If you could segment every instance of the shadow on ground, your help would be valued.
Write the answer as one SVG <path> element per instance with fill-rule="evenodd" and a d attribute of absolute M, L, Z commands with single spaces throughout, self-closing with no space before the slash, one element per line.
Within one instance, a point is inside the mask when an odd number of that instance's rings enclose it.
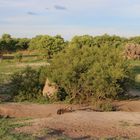
<path fill-rule="evenodd" d="M 42 136 L 44 137 L 37 138 L 37 140 L 49 140 L 53 139 L 62 140 L 92 140 L 94 139 L 89 136 L 86 136 L 82 137 L 72 138 L 66 135 L 64 135 L 64 130 L 60 130 L 52 129 L 51 130 L 50 129 L 48 133 L 47 131 L 47 136 Z"/>

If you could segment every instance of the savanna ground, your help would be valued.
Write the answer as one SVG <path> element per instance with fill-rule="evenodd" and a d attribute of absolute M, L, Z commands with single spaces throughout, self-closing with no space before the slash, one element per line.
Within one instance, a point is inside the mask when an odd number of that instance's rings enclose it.
<path fill-rule="evenodd" d="M 70 139 L 79 140 L 102 139 L 140 139 L 140 101 L 138 96 L 140 95 L 140 61 L 132 61 L 131 64 L 133 68 L 135 75 L 135 82 L 129 87 L 130 91 L 135 97 L 134 99 L 122 101 L 118 101 L 114 102 L 114 105 L 117 106 L 118 111 L 114 112 L 99 112 L 95 111 L 92 107 L 79 105 L 68 105 L 63 103 L 51 104 L 42 104 L 44 105 L 29 103 L 12 103 L 6 102 L 11 96 L 6 94 L 6 90 L 8 90 L 7 82 L 11 74 L 17 71 L 21 70 L 27 66 L 30 66 L 35 69 L 39 68 L 41 66 L 48 65 L 48 62 L 44 59 L 36 54 L 30 54 L 25 52 L 22 60 L 20 63 L 13 59 L 13 54 L 5 55 L 5 59 L 0 63 L 0 97 L 6 101 L 0 104 L 0 116 L 1 114 L 0 123 L 0 140 L 21 140 L 25 139 L 30 140 L 34 139 L 41 140 L 72 140 Z M 73 111 L 59 115 L 57 113 L 57 109 L 68 107 L 72 107 Z"/>

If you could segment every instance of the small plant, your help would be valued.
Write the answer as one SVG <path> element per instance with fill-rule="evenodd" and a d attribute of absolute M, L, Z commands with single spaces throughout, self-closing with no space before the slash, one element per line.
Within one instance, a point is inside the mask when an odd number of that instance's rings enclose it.
<path fill-rule="evenodd" d="M 132 126 L 140 127 L 140 123 L 136 123 Z"/>
<path fill-rule="evenodd" d="M 14 57 L 18 62 L 21 62 L 23 57 L 22 53 L 16 53 Z"/>
<path fill-rule="evenodd" d="M 34 103 L 42 104 L 46 104 L 50 103 L 50 102 L 49 98 L 42 96 L 41 92 L 36 98 L 30 100 Z"/>
<path fill-rule="evenodd" d="M 51 102 L 64 101 L 65 101 L 68 95 L 63 88 L 59 88 L 58 92 L 55 93 L 50 99 Z"/>
<path fill-rule="evenodd" d="M 124 127 L 126 127 L 130 126 L 129 122 L 124 121 L 120 121 L 120 125 Z"/>
<path fill-rule="evenodd" d="M 103 101 L 94 101 L 94 105 L 93 105 L 95 109 L 95 110 L 103 112 L 102 111 L 104 112 L 115 111 L 118 109 L 110 102 L 112 101 L 105 100 Z"/>

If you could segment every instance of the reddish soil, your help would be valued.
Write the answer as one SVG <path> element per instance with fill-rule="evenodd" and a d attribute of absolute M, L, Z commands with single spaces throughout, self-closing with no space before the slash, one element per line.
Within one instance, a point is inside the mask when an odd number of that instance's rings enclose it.
<path fill-rule="evenodd" d="M 117 137 L 117 136 L 121 137 L 140 138 L 140 101 L 123 101 L 119 102 L 114 103 L 119 107 L 120 111 L 114 112 L 96 112 L 89 109 L 84 109 L 85 107 L 78 106 L 74 106 L 72 105 L 73 110 L 76 110 L 73 112 L 65 113 L 61 115 L 57 115 L 57 110 L 61 108 L 64 108 L 69 105 L 62 104 L 42 105 L 34 104 L 12 103 L 1 104 L 0 107 L 0 114 L 3 115 L 8 115 L 12 117 L 31 117 L 35 118 L 31 120 L 27 120 L 27 122 L 32 122 L 31 126 L 26 126 L 19 128 L 16 129 L 16 131 L 21 132 L 31 133 L 33 134 L 47 128 L 51 129 L 56 130 L 70 137 L 87 137 L 88 140 L 90 136 L 91 137 Z"/>

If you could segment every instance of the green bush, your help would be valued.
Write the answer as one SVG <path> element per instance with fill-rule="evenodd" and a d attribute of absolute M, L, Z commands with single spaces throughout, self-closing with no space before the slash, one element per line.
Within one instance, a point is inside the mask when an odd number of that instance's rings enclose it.
<path fill-rule="evenodd" d="M 107 112 L 112 111 L 116 111 L 117 109 L 118 108 L 114 105 L 112 103 L 110 100 L 100 100 L 98 101 L 94 100 L 93 105 L 94 109 L 97 111 L 102 111 L 100 112 L 104 111 Z"/>
<path fill-rule="evenodd" d="M 53 102 L 66 101 L 68 95 L 64 89 L 62 88 L 60 88 L 59 87 L 58 92 L 54 93 L 54 95 L 50 97 L 49 96 L 49 101 L 53 103 Z"/>
<path fill-rule="evenodd" d="M 38 71 L 39 73 L 39 83 L 42 85 L 44 85 L 46 81 L 47 76 L 46 78 L 47 72 L 47 67 L 45 66 L 41 66 Z"/>
<path fill-rule="evenodd" d="M 69 100 L 73 102 L 76 102 L 81 103 L 90 101 L 93 98 L 99 99 L 114 98 L 119 95 L 122 95 L 126 93 L 126 89 L 128 82 L 128 81 L 130 74 L 129 66 L 127 62 L 127 60 L 125 60 L 121 54 L 120 50 L 114 47 L 106 47 L 108 46 L 97 48 L 99 47 L 88 47 L 84 46 L 79 48 L 74 46 L 75 47 L 70 47 L 65 49 L 65 51 L 61 52 L 53 58 L 51 65 L 49 67 L 48 71 L 48 75 L 49 79 L 56 83 L 60 87 L 64 89 L 68 95 Z"/>
<path fill-rule="evenodd" d="M 18 72 L 12 75 L 11 80 L 11 89 L 12 87 L 11 92 L 12 92 L 14 96 L 14 100 L 19 101 L 23 101 L 27 100 L 31 101 L 37 99 L 41 96 L 41 92 L 43 87 L 43 84 L 39 82 L 40 76 L 40 70 L 34 70 L 29 67 L 26 68 L 20 72 Z"/>
<path fill-rule="evenodd" d="M 23 57 L 22 53 L 16 53 L 14 57 L 16 61 L 17 60 L 19 62 L 21 62 Z"/>

